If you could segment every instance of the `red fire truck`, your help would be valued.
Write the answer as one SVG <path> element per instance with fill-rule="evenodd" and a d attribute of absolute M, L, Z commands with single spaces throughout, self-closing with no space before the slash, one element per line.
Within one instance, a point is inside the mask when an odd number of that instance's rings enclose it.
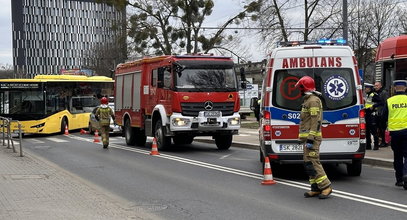
<path fill-rule="evenodd" d="M 158 149 L 162 149 L 171 146 L 171 138 L 175 145 L 190 144 L 196 136 L 212 136 L 218 149 L 227 150 L 232 144 L 232 135 L 237 134 L 240 127 L 238 84 L 233 62 L 231 58 L 209 55 L 165 55 L 167 56 L 150 57 L 117 65 L 115 76 L 115 113 L 118 124 L 123 126 L 126 144 L 144 146 L 147 136 L 156 137 Z"/>
<path fill-rule="evenodd" d="M 399 36 L 388 38 L 381 42 L 377 49 L 376 58 L 376 70 L 375 81 L 381 82 L 383 86 L 388 90 L 386 91 L 392 91 L 391 87 L 394 80 L 407 80 L 407 33 Z"/>

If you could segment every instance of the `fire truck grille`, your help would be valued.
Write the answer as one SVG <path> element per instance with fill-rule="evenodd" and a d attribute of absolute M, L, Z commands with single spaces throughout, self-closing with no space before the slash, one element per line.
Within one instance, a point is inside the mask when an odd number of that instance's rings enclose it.
<path fill-rule="evenodd" d="M 198 116 L 199 112 L 202 111 L 206 111 L 204 107 L 204 102 L 199 102 L 195 103 L 181 103 L 182 113 L 185 116 Z M 219 103 L 214 102 L 213 105 L 213 109 L 210 111 L 220 111 L 222 112 L 222 116 L 228 116 L 233 115 L 234 109 L 234 102 L 217 102 Z"/>

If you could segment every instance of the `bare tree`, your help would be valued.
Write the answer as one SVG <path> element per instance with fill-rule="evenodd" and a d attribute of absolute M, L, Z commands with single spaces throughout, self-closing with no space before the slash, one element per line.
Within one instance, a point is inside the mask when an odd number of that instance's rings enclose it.
<path fill-rule="evenodd" d="M 0 64 L 0 78 L 6 79 L 9 78 L 14 78 L 14 73 L 13 66 L 9 64 Z"/>
<path fill-rule="evenodd" d="M 202 25 L 206 17 L 211 15 L 215 3 L 211 0 L 136 0 L 132 1 L 120 0 L 98 0 L 118 7 L 129 6 L 132 10 L 132 14 L 129 20 L 128 35 L 132 42 L 132 49 L 137 53 L 142 55 L 151 54 L 169 54 L 185 52 L 190 53 L 196 53 L 200 51 L 206 52 L 228 40 L 228 36 L 224 33 L 227 27 L 237 21 L 248 17 L 259 8 L 260 1 L 250 1 L 241 12 L 227 21 L 213 33 L 204 32 Z"/>

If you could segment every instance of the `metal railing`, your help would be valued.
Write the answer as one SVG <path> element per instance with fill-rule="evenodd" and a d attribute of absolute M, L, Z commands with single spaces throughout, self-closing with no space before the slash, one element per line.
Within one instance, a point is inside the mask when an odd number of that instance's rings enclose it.
<path fill-rule="evenodd" d="M 20 153 L 20 157 L 23 157 L 22 142 L 22 135 L 21 124 L 19 121 L 10 119 L 11 118 L 7 118 L 0 116 L 0 120 L 2 121 L 1 128 L 2 126 L 2 140 L 3 146 L 6 146 L 6 140 L 7 142 L 7 148 L 11 150 L 10 143 L 12 147 L 14 153 L 17 153 L 14 143 L 11 130 L 11 123 L 17 123 L 18 127 L 18 130 L 16 130 L 19 138 L 19 145 L 20 145 L 19 149 Z"/>

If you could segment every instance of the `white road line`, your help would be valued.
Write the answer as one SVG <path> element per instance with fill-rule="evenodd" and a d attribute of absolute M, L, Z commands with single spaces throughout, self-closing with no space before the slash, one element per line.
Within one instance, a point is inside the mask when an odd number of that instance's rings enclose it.
<path fill-rule="evenodd" d="M 333 193 L 331 195 L 342 198 L 359 202 L 376 206 L 398 211 L 407 213 L 407 205 L 399 203 L 389 201 L 366 196 L 356 194 L 334 189 Z M 220 171 L 248 177 L 255 179 L 262 179 L 263 175 L 242 170 L 217 165 L 185 158 L 159 153 L 161 154 L 154 157 L 158 157 L 171 160 L 193 165 L 206 168 Z M 275 180 L 279 183 L 284 185 L 291 186 L 296 188 L 305 189 L 309 189 L 309 185 L 305 183 L 276 178 Z M 142 154 L 149 155 L 149 151 L 133 148 L 113 144 L 109 147 L 123 150 L 130 151 Z M 87 139 L 75 136 L 68 136 L 70 137 L 79 140 L 90 142 L 92 142 L 92 140 Z"/>
<path fill-rule="evenodd" d="M 46 138 L 47 140 L 59 143 L 69 142 L 70 141 L 58 138 Z M 67 137 L 69 137 L 68 135 Z"/>
<path fill-rule="evenodd" d="M 23 141 L 27 141 L 34 144 L 41 144 L 46 142 L 36 139 L 26 139 Z"/>

